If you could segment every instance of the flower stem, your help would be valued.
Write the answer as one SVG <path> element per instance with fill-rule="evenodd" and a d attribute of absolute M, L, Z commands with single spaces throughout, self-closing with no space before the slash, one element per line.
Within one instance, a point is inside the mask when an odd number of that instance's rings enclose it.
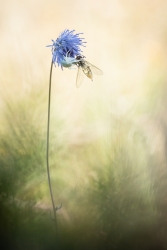
<path fill-rule="evenodd" d="M 52 189 L 51 182 L 50 174 L 49 161 L 49 140 L 50 124 L 50 111 L 51 95 L 51 86 L 52 74 L 53 64 L 53 60 L 51 63 L 50 73 L 49 82 L 49 88 L 48 105 L 48 112 L 47 129 L 47 138 L 46 155 L 47 171 L 48 179 L 49 189 L 52 203 L 53 209 L 53 214 L 54 218 L 53 218 L 55 223 L 56 239 L 58 235 L 57 222 L 56 212 L 57 208 L 55 208 L 55 206 L 54 202 Z"/>

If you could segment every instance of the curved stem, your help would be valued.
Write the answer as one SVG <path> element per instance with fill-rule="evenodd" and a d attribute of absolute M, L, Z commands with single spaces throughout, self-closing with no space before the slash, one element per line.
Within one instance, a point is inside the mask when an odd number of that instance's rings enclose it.
<path fill-rule="evenodd" d="M 57 227 L 57 223 L 56 210 L 54 202 L 52 189 L 51 182 L 50 174 L 49 161 L 49 140 L 50 124 L 50 111 L 51 95 L 51 86 L 52 74 L 53 64 L 53 60 L 51 63 L 50 73 L 49 84 L 49 88 L 48 105 L 48 112 L 47 129 L 47 138 L 46 155 L 47 170 L 48 180 L 49 188 L 52 204 L 53 208 L 53 212 L 55 224 L 56 235 L 56 237 L 58 232 Z"/>

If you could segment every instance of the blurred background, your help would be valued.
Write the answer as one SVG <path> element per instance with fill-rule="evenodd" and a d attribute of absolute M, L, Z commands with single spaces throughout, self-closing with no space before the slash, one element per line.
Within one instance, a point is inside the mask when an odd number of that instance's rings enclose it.
<path fill-rule="evenodd" d="M 0 69 L 0 113 L 1 117 L 0 128 L 0 229 L 2 249 L 30 249 L 34 250 L 67 249 L 167 249 L 167 117 L 166 113 L 167 97 L 167 0 L 114 0 L 92 1 L 42 0 L 16 1 L 1 0 L 0 19 Z M 55 238 L 54 223 L 50 217 L 52 209 L 46 174 L 46 132 L 47 118 L 48 84 L 51 59 L 51 50 L 45 46 L 51 43 L 51 39 L 55 40 L 64 29 L 75 29 L 77 33 L 82 32 L 87 43 L 83 50 L 86 60 L 103 70 L 104 76 L 94 76 L 94 82 L 85 77 L 82 85 L 78 90 L 75 85 L 77 71 L 53 67 L 50 144 L 50 166 L 55 205 L 59 206 L 62 201 L 63 207 L 57 213 L 59 237 L 59 245 Z"/>

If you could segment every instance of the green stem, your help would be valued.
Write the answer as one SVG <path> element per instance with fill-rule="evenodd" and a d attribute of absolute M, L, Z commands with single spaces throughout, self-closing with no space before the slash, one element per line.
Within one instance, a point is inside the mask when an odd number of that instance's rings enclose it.
<path fill-rule="evenodd" d="M 57 208 L 55 208 L 55 206 L 54 202 L 52 189 L 51 182 L 50 174 L 49 161 L 49 140 L 50 124 L 50 111 L 51 95 L 51 86 L 52 74 L 53 64 L 53 60 L 51 63 L 50 73 L 49 84 L 49 89 L 48 106 L 48 113 L 47 130 L 47 140 L 46 155 L 47 169 L 48 181 L 50 193 L 53 209 L 54 223 L 55 221 L 56 238 L 58 234 L 57 224 L 57 220 L 56 213 Z"/>

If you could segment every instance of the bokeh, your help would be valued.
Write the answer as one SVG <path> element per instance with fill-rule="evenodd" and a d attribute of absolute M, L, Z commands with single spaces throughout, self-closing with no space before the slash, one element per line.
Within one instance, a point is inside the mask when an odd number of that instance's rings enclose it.
<path fill-rule="evenodd" d="M 1 0 L 0 17 L 0 69 L 0 113 L 1 117 L 0 130 L 0 229 L 2 249 L 29 249 L 36 250 L 65 249 L 166 249 L 167 217 L 167 120 L 166 112 L 167 97 L 167 0 L 161 0 L 123 0 L 81 0 L 48 0 L 20 1 Z M 103 76 L 94 76 L 93 83 L 86 76 L 80 89 L 76 88 L 77 69 L 53 68 L 51 107 L 50 150 L 50 168 L 54 199 L 56 206 L 63 205 L 57 212 L 59 240 L 55 237 L 53 217 L 46 170 L 46 137 L 48 94 L 49 74 L 51 62 L 51 50 L 45 46 L 51 43 L 51 39 L 56 39 L 64 29 L 75 29 L 77 33 L 82 32 L 87 43 L 82 52 L 88 61 L 103 70 Z"/>

